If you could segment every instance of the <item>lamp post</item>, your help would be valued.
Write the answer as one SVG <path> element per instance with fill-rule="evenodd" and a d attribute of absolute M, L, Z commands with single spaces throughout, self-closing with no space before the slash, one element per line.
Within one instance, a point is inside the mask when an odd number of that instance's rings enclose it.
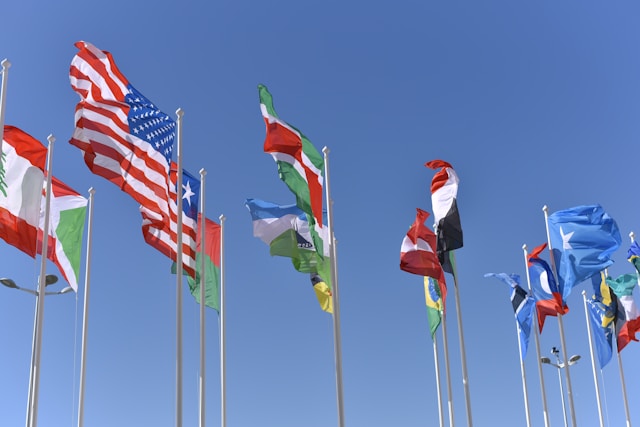
<path fill-rule="evenodd" d="M 569 366 L 575 364 L 582 357 L 579 355 L 574 355 L 569 358 L 567 365 L 561 362 L 559 355 L 559 351 L 556 347 L 552 347 L 551 353 L 555 356 L 557 363 L 553 363 L 549 357 L 543 357 L 540 359 L 541 363 L 548 364 L 557 368 L 558 370 L 559 385 L 560 387 L 562 407 L 564 419 L 564 423 L 565 427 L 568 427 L 568 423 L 564 397 L 564 390 L 562 382 L 562 377 L 561 370 L 568 365 Z"/>
<path fill-rule="evenodd" d="M 32 408 L 34 400 L 34 362 L 36 353 L 38 326 L 40 324 L 39 319 L 39 314 L 38 305 L 36 304 L 34 323 L 34 328 L 32 346 L 32 356 L 30 372 L 27 411 L 27 418 L 26 425 L 30 427 L 32 420 Z M 9 278 L 0 278 L 0 284 L 12 289 L 16 289 L 33 295 L 37 298 L 39 297 L 38 291 L 18 286 L 15 281 Z M 44 292 L 44 296 L 51 295 L 58 295 L 67 293 L 73 290 L 70 286 L 68 286 L 58 291 Z M 52 275 L 45 275 L 45 287 L 57 283 L 59 277 Z"/>

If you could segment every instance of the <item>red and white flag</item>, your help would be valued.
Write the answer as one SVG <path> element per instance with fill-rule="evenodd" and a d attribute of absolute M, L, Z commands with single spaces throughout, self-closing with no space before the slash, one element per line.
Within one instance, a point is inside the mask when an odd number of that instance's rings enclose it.
<path fill-rule="evenodd" d="M 400 269 L 416 275 L 431 277 L 439 281 L 442 287 L 445 283 L 444 273 L 435 251 L 436 243 L 436 236 L 424 223 L 428 217 L 429 213 L 418 208 L 416 218 L 406 235 L 402 243 L 400 258 Z"/>

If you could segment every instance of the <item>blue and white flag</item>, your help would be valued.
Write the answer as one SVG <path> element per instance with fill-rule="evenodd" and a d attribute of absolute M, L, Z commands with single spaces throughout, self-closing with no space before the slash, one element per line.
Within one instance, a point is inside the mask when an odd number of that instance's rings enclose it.
<path fill-rule="evenodd" d="M 613 264 L 612 255 L 621 245 L 621 236 L 615 220 L 608 215 L 599 204 L 574 207 L 553 213 L 548 219 L 549 231 L 559 284 L 563 292 L 563 297 L 565 301 L 574 286 L 596 274 Z"/>

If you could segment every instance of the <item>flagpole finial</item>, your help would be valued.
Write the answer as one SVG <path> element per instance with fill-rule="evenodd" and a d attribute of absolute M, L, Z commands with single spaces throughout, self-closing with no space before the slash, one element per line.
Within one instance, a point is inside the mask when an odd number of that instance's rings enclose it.
<path fill-rule="evenodd" d="M 220 222 L 223 223 L 224 223 L 224 222 L 226 218 L 224 215 L 225 214 L 221 214 L 219 217 Z"/>
<path fill-rule="evenodd" d="M 202 176 L 200 177 L 204 177 L 207 173 L 205 169 L 203 168 L 201 168 L 199 172 L 199 174 Z"/>
<path fill-rule="evenodd" d="M 183 110 L 180 108 L 179 107 L 176 111 L 176 116 L 177 114 L 178 118 L 182 118 L 182 117 L 184 114 L 184 110 Z"/>
<path fill-rule="evenodd" d="M 8 59 L 4 58 L 0 63 L 3 69 L 3 71 L 8 69 L 11 65 L 11 63 Z"/>
<path fill-rule="evenodd" d="M 632 230 L 629 234 L 630 239 L 632 243 L 635 241 L 635 235 L 633 231 Z"/>
<path fill-rule="evenodd" d="M 526 251 L 527 249 L 527 244 L 523 244 L 522 247 L 523 251 Z"/>
<path fill-rule="evenodd" d="M 326 155 L 328 154 L 330 150 L 329 149 L 327 146 L 324 146 L 322 150 L 322 152 Z"/>
<path fill-rule="evenodd" d="M 55 138 L 53 134 L 50 134 L 47 138 L 48 142 L 52 144 L 54 143 L 56 139 Z"/>
<path fill-rule="evenodd" d="M 96 191 L 93 187 L 91 187 L 88 189 L 88 193 L 91 195 L 95 194 L 95 190 Z"/>
<path fill-rule="evenodd" d="M 547 213 L 548 211 L 548 206 L 546 205 L 544 205 L 542 209 L 543 212 Z"/>
<path fill-rule="evenodd" d="M 584 297 L 586 295 L 586 291 L 584 290 L 583 289 L 581 293 Z"/>

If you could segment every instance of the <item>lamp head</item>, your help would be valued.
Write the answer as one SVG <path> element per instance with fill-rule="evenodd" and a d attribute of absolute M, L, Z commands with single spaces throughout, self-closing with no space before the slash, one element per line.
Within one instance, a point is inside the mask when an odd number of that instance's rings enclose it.
<path fill-rule="evenodd" d="M 55 275 L 53 274 L 49 274 L 45 276 L 45 286 L 49 286 L 49 285 L 57 283 L 58 279 L 59 278 Z"/>
<path fill-rule="evenodd" d="M 11 279 L 7 278 L 0 278 L 0 283 L 5 286 L 10 288 L 14 288 L 14 289 L 18 288 L 17 284 Z"/>
<path fill-rule="evenodd" d="M 550 364 L 551 362 L 551 360 L 547 357 L 541 357 L 540 359 L 541 363 Z"/>
<path fill-rule="evenodd" d="M 572 355 L 569 360 L 569 364 L 573 364 L 577 362 L 581 357 L 580 355 Z"/>

